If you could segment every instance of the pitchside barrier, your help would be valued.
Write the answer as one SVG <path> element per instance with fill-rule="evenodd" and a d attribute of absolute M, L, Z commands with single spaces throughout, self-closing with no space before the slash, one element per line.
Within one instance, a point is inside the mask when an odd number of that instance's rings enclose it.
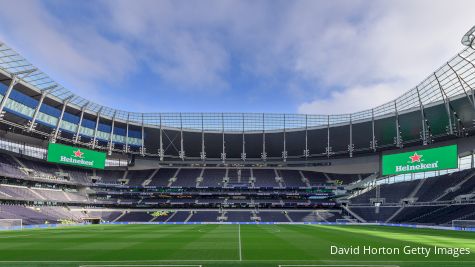
<path fill-rule="evenodd" d="M 168 225 L 216 225 L 216 224 L 223 225 L 236 225 L 240 224 L 245 225 L 350 225 L 373 226 L 380 226 L 403 227 L 408 228 L 431 229 L 441 230 L 464 231 L 475 232 L 475 227 L 471 228 L 460 227 L 438 226 L 425 225 L 407 224 L 379 223 L 362 223 L 340 222 L 105 222 L 101 224 L 114 225 L 138 225 L 142 224 L 151 225 L 159 225 L 163 224 Z M 85 223 L 81 224 L 51 224 L 29 225 L 23 225 L 21 228 L 15 230 L 26 229 L 42 229 L 75 226 L 92 225 L 89 223 Z M 0 227 L 0 230 L 12 230 L 12 228 L 6 229 Z"/>

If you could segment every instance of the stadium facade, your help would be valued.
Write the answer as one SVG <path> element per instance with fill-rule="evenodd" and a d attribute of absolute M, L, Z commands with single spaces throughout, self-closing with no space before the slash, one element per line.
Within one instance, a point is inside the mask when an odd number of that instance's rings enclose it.
<path fill-rule="evenodd" d="M 16 214 L 29 223 L 65 220 L 80 221 L 97 218 L 106 221 L 213 221 L 280 221 L 295 222 L 308 220 L 325 221 L 344 220 L 448 224 L 453 220 L 472 218 L 475 214 L 475 185 L 474 170 L 475 72 L 474 27 L 462 39 L 465 48 L 412 89 L 393 101 L 371 109 L 349 114 L 327 115 L 235 113 L 140 113 L 123 111 L 100 105 L 73 93 L 56 82 L 4 43 L 0 43 L 0 139 L 2 179 L 0 194 L 4 218 Z M 381 184 L 395 177 L 381 177 L 381 155 L 419 150 L 456 144 L 457 157 L 470 160 L 468 169 L 457 172 L 439 171 L 421 175 L 412 173 L 410 181 L 388 184 Z M 107 153 L 106 170 L 100 170 L 47 163 L 47 144 L 60 144 Z M 439 167 L 437 162 L 404 167 L 408 170 Z M 80 164 L 88 161 L 81 158 L 82 153 L 79 149 L 79 158 L 65 157 L 66 163 Z M 421 216 L 425 214 L 438 214 L 443 211 L 443 217 Z"/>

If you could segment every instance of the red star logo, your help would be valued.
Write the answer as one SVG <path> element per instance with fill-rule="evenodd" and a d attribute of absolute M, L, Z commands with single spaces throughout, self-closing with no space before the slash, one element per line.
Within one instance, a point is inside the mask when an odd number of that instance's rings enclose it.
<path fill-rule="evenodd" d="M 73 152 L 75 157 L 82 158 L 84 153 L 80 151 L 80 149 L 78 149 L 78 150 Z"/>
<path fill-rule="evenodd" d="M 409 156 L 410 160 L 411 158 L 411 163 L 417 162 L 421 162 L 421 157 L 422 159 L 423 155 L 418 155 L 416 151 L 413 156 Z"/>

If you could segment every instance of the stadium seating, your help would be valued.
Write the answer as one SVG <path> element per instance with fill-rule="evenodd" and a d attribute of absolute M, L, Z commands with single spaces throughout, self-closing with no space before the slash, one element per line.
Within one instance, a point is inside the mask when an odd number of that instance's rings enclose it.
<path fill-rule="evenodd" d="M 225 213 L 225 215 L 227 218 L 227 220 L 225 221 L 232 222 L 250 222 L 251 220 L 251 212 L 249 211 L 229 211 Z"/>
<path fill-rule="evenodd" d="M 190 211 L 177 211 L 175 215 L 168 220 L 168 222 L 184 222 L 188 219 L 190 215 Z"/>
<path fill-rule="evenodd" d="M 147 212 L 130 212 L 126 213 L 117 220 L 117 221 L 122 222 L 147 222 L 153 219 L 153 216 L 151 215 Z"/>
<path fill-rule="evenodd" d="M 170 183 L 169 179 L 170 180 L 176 172 L 176 169 L 170 169 L 162 168 L 158 170 L 158 171 L 152 178 L 148 186 L 157 186 L 166 187 Z"/>
<path fill-rule="evenodd" d="M 97 183 L 102 184 L 120 184 L 119 180 L 123 178 L 125 172 L 123 171 L 108 171 L 96 170 L 96 175 L 94 176 L 100 177 L 100 180 L 97 181 Z"/>
<path fill-rule="evenodd" d="M 361 217 L 367 222 L 381 222 L 383 223 L 387 221 L 396 211 L 400 209 L 400 207 L 378 207 L 380 208 L 372 207 L 351 207 L 351 211 L 355 212 L 357 214 Z"/>
<path fill-rule="evenodd" d="M 474 204 L 457 201 L 457 196 L 475 193 L 475 179 L 473 170 L 466 170 L 419 180 L 380 185 L 380 196 L 386 200 L 379 208 L 373 207 L 370 200 L 376 197 L 376 188 L 371 189 L 350 199 L 349 213 L 333 205 L 334 211 L 315 210 L 324 206 L 319 198 L 298 197 L 294 192 L 306 192 L 308 186 L 319 186 L 332 185 L 332 181 L 338 180 L 349 183 L 362 179 L 367 175 L 341 175 L 304 171 L 275 169 L 245 168 L 165 168 L 142 170 L 91 170 L 62 165 L 57 165 L 30 159 L 0 153 L 0 169 L 5 180 L 0 183 L 0 199 L 14 201 L 15 205 L 2 205 L 1 218 L 23 218 L 25 224 L 56 222 L 63 220 L 70 220 L 80 222 L 85 218 L 100 218 L 104 221 L 133 222 L 250 222 L 254 221 L 271 222 L 334 222 L 340 219 L 355 219 L 354 215 L 368 222 L 395 222 L 448 225 L 452 220 L 475 218 Z M 175 210 L 154 217 L 151 211 L 132 210 L 138 205 Z M 54 202 L 59 204 L 51 206 L 26 206 L 24 201 Z M 125 210 L 112 206 L 112 210 L 100 210 L 94 205 L 120 205 L 130 207 Z M 67 206 L 88 205 L 84 212 L 64 207 Z M 409 195 L 414 202 L 402 203 Z M 230 208 L 221 213 L 220 208 Z M 266 210 L 272 208 L 277 210 Z"/>
<path fill-rule="evenodd" d="M 432 201 L 439 197 L 443 195 L 447 189 L 452 187 L 462 182 L 465 177 L 472 171 L 470 170 L 463 170 L 463 171 L 452 173 L 434 177 L 428 178 L 426 180 L 423 187 L 421 187 L 415 197 L 417 197 L 419 202 L 425 202 Z"/>
<path fill-rule="evenodd" d="M 219 221 L 217 219 L 219 215 L 219 212 L 217 211 L 196 211 L 193 215 L 188 221 L 189 222 L 215 222 Z"/>
<path fill-rule="evenodd" d="M 203 181 L 200 186 L 205 187 L 221 187 L 223 184 L 223 177 L 224 179 L 226 173 L 224 169 L 205 169 L 204 173 L 203 174 Z"/>
<path fill-rule="evenodd" d="M 172 186 L 189 187 L 196 187 L 197 179 L 201 173 L 201 169 L 181 169 L 179 173 L 177 175 L 177 181 L 172 184 Z"/>
<path fill-rule="evenodd" d="M 277 172 L 281 175 L 279 176 L 284 178 L 284 183 L 285 187 L 304 187 L 308 186 L 302 181 L 302 178 L 299 171 L 293 170 L 280 170 Z"/>
<path fill-rule="evenodd" d="M 258 215 L 260 217 L 260 221 L 263 222 L 290 222 L 289 220 L 282 211 L 262 211 L 264 212 L 259 212 Z"/>
<path fill-rule="evenodd" d="M 276 174 L 273 169 L 255 169 L 253 172 L 254 176 L 256 180 L 254 184 L 256 188 L 257 187 L 279 187 L 279 185 L 276 181 Z"/>
<path fill-rule="evenodd" d="M 129 170 L 127 173 L 126 179 L 128 180 L 128 185 L 133 186 L 142 186 L 146 179 L 150 178 L 149 177 L 153 172 L 153 170 L 143 170 L 135 171 Z"/>

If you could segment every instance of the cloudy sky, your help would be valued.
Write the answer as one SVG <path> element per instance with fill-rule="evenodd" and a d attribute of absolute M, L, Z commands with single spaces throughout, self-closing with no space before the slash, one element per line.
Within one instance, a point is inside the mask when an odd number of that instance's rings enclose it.
<path fill-rule="evenodd" d="M 274 1 L 184 1 L 112 0 L 108 1 L 16 0 L 0 0 L 0 39 L 19 52 L 34 64 L 73 92 L 102 104 L 126 110 L 137 111 L 318 113 L 323 114 L 359 111 L 388 101 L 410 89 L 462 49 L 460 38 L 474 24 L 475 1 L 442 0 L 408 1 Z"/>

